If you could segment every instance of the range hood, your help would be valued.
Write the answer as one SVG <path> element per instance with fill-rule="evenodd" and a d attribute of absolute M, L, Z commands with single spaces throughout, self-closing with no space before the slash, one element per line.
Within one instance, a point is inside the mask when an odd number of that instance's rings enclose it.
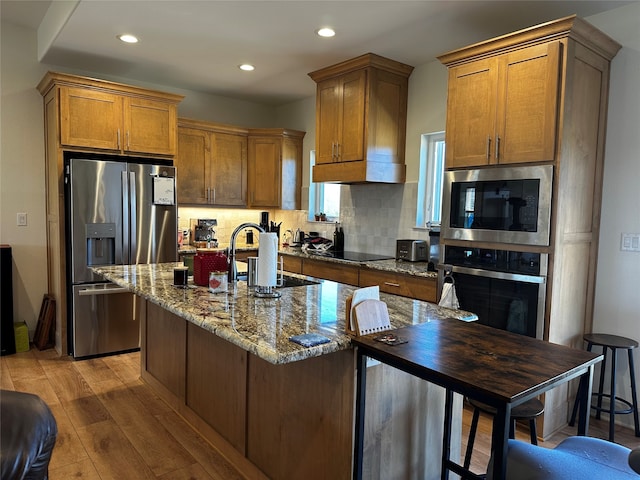
<path fill-rule="evenodd" d="M 369 53 L 308 74 L 317 84 L 316 109 L 316 161 L 312 171 L 313 182 L 323 182 L 353 184 L 358 183 L 405 183 L 406 169 L 404 162 L 408 89 L 408 78 L 413 70 L 412 66 Z"/>
<path fill-rule="evenodd" d="M 365 183 L 404 183 L 406 176 L 406 165 L 404 164 L 362 160 L 356 161 L 315 165 L 312 170 L 312 176 L 313 182 L 318 183 L 322 182 L 329 183 L 354 184 Z"/>

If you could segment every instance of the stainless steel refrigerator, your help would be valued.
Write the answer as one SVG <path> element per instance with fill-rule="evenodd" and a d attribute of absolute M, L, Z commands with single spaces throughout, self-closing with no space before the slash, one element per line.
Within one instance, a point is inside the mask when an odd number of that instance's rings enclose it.
<path fill-rule="evenodd" d="M 127 162 L 120 158 L 96 159 L 75 157 L 66 159 L 65 172 L 66 213 L 67 223 L 68 339 L 69 351 L 76 359 L 139 349 L 140 323 L 136 296 L 93 273 L 88 267 L 102 265 L 121 265 L 177 261 L 177 214 L 175 184 L 175 170 L 174 166 Z"/>

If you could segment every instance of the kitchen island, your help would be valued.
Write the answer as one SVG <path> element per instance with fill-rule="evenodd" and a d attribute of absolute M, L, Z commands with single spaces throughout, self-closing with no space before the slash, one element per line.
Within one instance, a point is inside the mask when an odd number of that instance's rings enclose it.
<path fill-rule="evenodd" d="M 355 399 L 355 358 L 350 336 L 344 334 L 346 298 L 354 292 L 354 287 L 326 280 L 307 286 L 279 289 L 282 295 L 279 299 L 257 298 L 248 293 L 245 281 L 235 282 L 226 292 L 211 293 L 204 287 L 177 288 L 172 285 L 174 263 L 157 265 L 94 267 L 94 271 L 137 294 L 137 308 L 141 321 L 142 378 L 249 478 L 314 478 L 349 479 L 352 472 Z M 439 478 L 443 427 L 444 389 L 372 361 L 368 367 L 367 410 L 367 431 L 365 437 L 364 478 Z M 433 304 L 381 293 L 380 298 L 387 303 L 393 328 L 447 318 L 464 318 L 469 313 L 442 308 Z M 307 348 L 289 341 L 290 336 L 310 332 L 329 337 L 329 343 Z M 455 409 L 457 421 L 453 427 L 452 452 L 459 452 L 462 402 L 458 397 Z"/>

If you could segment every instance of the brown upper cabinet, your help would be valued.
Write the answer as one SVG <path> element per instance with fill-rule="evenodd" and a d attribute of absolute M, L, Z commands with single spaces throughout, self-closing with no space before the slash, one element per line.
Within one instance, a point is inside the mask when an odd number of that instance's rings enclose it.
<path fill-rule="evenodd" d="M 446 167 L 450 168 L 530 162 L 554 161 L 555 153 L 560 71 L 560 41 L 553 41 L 536 45 L 454 66 L 449 69 L 446 133 Z"/>
<path fill-rule="evenodd" d="M 301 209 L 302 157 L 302 144 L 305 132 L 287 129 L 275 128 L 249 130 L 248 147 L 248 206 L 263 208 L 271 207 L 286 210 Z"/>
<path fill-rule="evenodd" d="M 245 206 L 247 202 L 247 129 L 233 126 L 181 118 L 178 122 L 178 155 L 175 163 L 178 170 L 177 181 L 178 203 L 183 204 L 230 206 Z"/>
<path fill-rule="evenodd" d="M 59 115 L 59 139 L 61 148 L 77 149 L 88 149 L 94 151 L 107 151 L 118 154 L 145 155 L 172 157 L 176 154 L 177 134 L 177 104 L 184 97 L 95 79 L 50 72 L 43 79 L 38 88 L 44 94 L 55 86 L 57 88 Z"/>
<path fill-rule="evenodd" d="M 406 169 L 404 161 L 406 130 L 408 79 L 414 67 L 370 53 L 308 74 L 317 84 L 316 109 L 316 160 L 313 172 L 313 182 L 358 183 L 370 182 L 401 183 L 405 181 Z"/>

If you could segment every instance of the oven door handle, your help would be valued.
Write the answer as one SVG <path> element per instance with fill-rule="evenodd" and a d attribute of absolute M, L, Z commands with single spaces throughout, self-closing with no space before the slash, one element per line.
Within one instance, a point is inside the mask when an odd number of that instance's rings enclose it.
<path fill-rule="evenodd" d="M 539 284 L 546 283 L 546 276 L 529 275 L 495 271 L 473 268 L 458 266 L 451 266 L 452 273 L 459 273 L 485 277 L 505 280 Z"/>

